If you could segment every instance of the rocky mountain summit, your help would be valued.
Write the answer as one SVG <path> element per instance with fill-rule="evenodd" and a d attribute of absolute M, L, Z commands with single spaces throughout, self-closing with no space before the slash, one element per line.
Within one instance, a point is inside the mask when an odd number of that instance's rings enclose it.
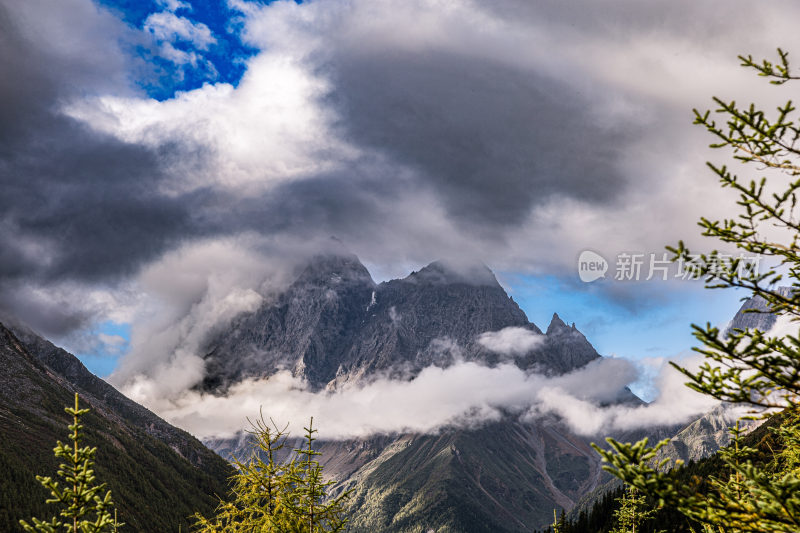
<path fill-rule="evenodd" d="M 321 256 L 309 263 L 287 290 L 252 313 L 239 317 L 230 328 L 212 340 L 206 358 L 207 377 L 201 386 L 208 391 L 223 391 L 226 387 L 243 379 L 265 377 L 279 370 L 289 370 L 316 388 L 324 388 L 382 373 L 392 376 L 411 377 L 429 365 L 446 366 L 457 359 L 491 364 L 511 359 L 523 369 L 536 368 L 546 373 L 564 373 L 584 365 L 600 356 L 576 328 L 567 326 L 556 314 L 545 333 L 527 319 L 526 315 L 506 293 L 490 270 L 484 266 L 461 267 L 435 262 L 404 278 L 376 284 L 366 269 L 355 256 L 329 256 Z M 501 331 L 506 328 L 520 328 L 541 337 L 542 342 L 527 349 L 501 353 L 481 343 L 481 333 Z"/>
<path fill-rule="evenodd" d="M 227 387 L 244 379 L 267 377 L 282 369 L 306 380 L 315 390 L 330 389 L 376 376 L 411 379 L 427 366 L 447 367 L 457 361 L 474 361 L 488 366 L 512 362 L 519 368 L 553 376 L 573 371 L 601 357 L 575 325 L 568 325 L 555 313 L 545 332 L 531 322 L 484 265 L 462 267 L 437 261 L 403 278 L 376 284 L 365 267 L 352 255 L 318 257 L 302 269 L 284 292 L 265 302 L 254 312 L 240 316 L 211 342 L 206 356 L 207 376 L 202 386 L 206 391 L 223 395 Z M 400 434 L 353 440 L 318 442 L 327 474 L 334 477 L 339 489 L 354 488 L 352 531 L 528 531 L 549 521 L 553 508 L 570 508 L 580 497 L 594 489 L 603 478 L 597 454 L 589 446 L 590 439 L 575 434 L 553 418 L 523 421 L 514 415 L 482 427 L 446 428 L 436 435 Z M 246 434 L 232 439 L 211 440 L 206 443 L 224 456 L 241 455 L 247 450 Z M 642 404 L 630 391 L 620 390 L 620 401 Z"/>
<path fill-rule="evenodd" d="M 410 379 L 429 365 L 446 367 L 457 361 L 473 361 L 489 366 L 511 362 L 523 370 L 555 376 L 575 371 L 602 357 L 580 331 L 555 314 L 544 332 L 531 322 L 484 265 L 462 267 L 437 261 L 404 278 L 377 283 L 354 255 L 320 256 L 301 269 L 285 291 L 262 304 L 255 312 L 239 316 L 228 329 L 213 337 L 206 355 L 207 377 L 202 386 L 208 393 L 223 394 L 228 387 L 245 379 L 266 377 L 286 369 L 318 390 L 333 390 L 345 383 L 356 383 L 377 376 Z M 569 509 L 612 484 L 588 443 L 603 440 L 579 435 L 551 415 L 527 420 L 511 415 L 479 427 L 447 427 L 434 434 L 407 433 L 341 441 L 318 441 L 326 471 L 337 483 L 337 490 L 354 489 L 351 530 L 355 532 L 470 531 L 527 532 L 552 521 L 552 509 Z M 647 436 L 657 440 L 676 434 L 670 449 L 672 455 L 694 459 L 712 453 L 726 442 L 727 411 L 719 410 L 684 425 L 628 431 L 614 436 L 631 441 Z M 242 455 L 248 447 L 246 433 L 234 438 L 206 442 L 223 456 Z M 635 408 L 646 403 L 624 388 L 613 401 Z M 741 312 L 730 323 L 739 328 L 752 316 L 770 321 L 770 315 Z"/>
<path fill-rule="evenodd" d="M 723 403 L 685 427 L 671 439 L 670 443 L 661 450 L 661 456 L 686 461 L 696 461 L 710 455 L 731 442 L 731 435 L 729 429 L 739 419 L 743 417 L 747 409 L 727 403 Z M 770 311 L 767 301 L 758 295 L 745 300 L 725 329 L 726 333 L 735 330 L 757 329 L 767 333 L 775 326 L 778 317 Z M 747 433 L 760 425 L 764 420 L 745 420 L 740 421 L 741 426 Z M 790 296 L 792 287 L 780 287 L 775 291 L 784 296 Z"/>

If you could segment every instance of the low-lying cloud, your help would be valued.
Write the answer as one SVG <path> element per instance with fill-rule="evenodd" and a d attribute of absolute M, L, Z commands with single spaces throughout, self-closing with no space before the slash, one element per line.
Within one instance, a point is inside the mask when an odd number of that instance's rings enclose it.
<path fill-rule="evenodd" d="M 554 415 L 577 434 L 600 437 L 611 432 L 682 423 L 707 411 L 717 403 L 686 388 L 680 375 L 669 367 L 664 367 L 660 376 L 661 394 L 650 404 L 617 403 L 627 385 L 637 378 L 636 365 L 623 359 L 603 358 L 571 373 L 556 377 L 529 374 L 512 364 L 503 364 L 493 367 L 462 361 L 446 368 L 427 367 L 411 380 L 377 379 L 365 384 L 350 384 L 336 391 L 313 392 L 300 380 L 283 371 L 267 379 L 244 381 L 232 387 L 224 397 L 189 391 L 172 400 L 158 400 L 148 395 L 137 397 L 136 391 L 126 391 L 136 400 L 147 404 L 168 420 L 201 438 L 230 437 L 247 427 L 246 418 L 257 416 L 262 407 L 264 415 L 281 422 L 303 423 L 312 415 L 324 439 L 346 439 L 404 432 L 434 433 L 448 427 L 473 427 L 511 415 L 527 421 Z"/>
<path fill-rule="evenodd" d="M 503 355 L 510 356 L 524 355 L 543 343 L 545 337 L 526 328 L 520 327 L 508 327 L 495 332 L 488 332 L 481 334 L 478 338 L 478 343 L 490 351 Z"/>

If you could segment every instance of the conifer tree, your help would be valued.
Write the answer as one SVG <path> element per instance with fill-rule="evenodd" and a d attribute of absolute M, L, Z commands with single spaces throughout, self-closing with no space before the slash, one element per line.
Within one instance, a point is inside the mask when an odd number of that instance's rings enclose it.
<path fill-rule="evenodd" d="M 656 463 L 657 451 L 666 441 L 651 449 L 645 440 L 630 445 L 607 438 L 611 450 L 596 448 L 607 463 L 605 469 L 632 486 L 697 521 L 709 532 L 797 533 L 800 529 L 800 478 L 798 470 L 800 449 L 800 335 L 772 336 L 755 328 L 724 333 L 709 324 L 692 328 L 702 346 L 694 349 L 706 358 L 698 372 L 675 366 L 689 379 L 687 385 L 697 391 L 726 402 L 782 410 L 780 424 L 776 432 L 782 451 L 776 452 L 772 467 L 752 461 L 751 450 L 741 446 L 741 430 L 734 428 L 734 445 L 722 451 L 720 456 L 730 475 L 712 479 L 708 491 L 677 483 L 674 475 L 666 470 L 667 460 Z M 779 107 L 772 116 L 754 104 L 744 107 L 715 97 L 716 113 L 726 118 L 722 125 L 708 112 L 695 111 L 695 122 L 716 138 L 713 148 L 729 149 L 734 160 L 748 167 L 770 172 L 769 178 L 744 180 L 726 165 L 708 164 L 724 188 L 738 192 L 738 215 L 725 220 L 700 219 L 702 234 L 737 248 L 741 253 L 755 254 L 775 262 L 775 267 L 761 273 L 744 259 L 715 251 L 708 254 L 692 254 L 682 242 L 670 248 L 676 261 L 693 264 L 710 288 L 742 287 L 765 300 L 770 312 L 793 321 L 800 320 L 800 217 L 797 212 L 797 194 L 800 189 L 800 126 L 791 100 Z M 741 63 L 778 86 L 800 78 L 791 71 L 787 53 L 779 49 L 777 62 L 753 60 L 752 56 L 740 56 Z M 787 291 L 778 286 L 788 281 L 791 286 Z"/>
<path fill-rule="evenodd" d="M 647 509 L 647 504 L 645 496 L 640 494 L 634 487 L 627 487 L 621 496 L 615 500 L 621 505 L 613 512 L 617 522 L 617 526 L 610 533 L 636 533 L 641 524 L 652 517 L 656 511 L 655 509 Z"/>
<path fill-rule="evenodd" d="M 232 500 L 220 502 L 215 517 L 207 518 L 195 514 L 197 530 L 202 533 L 240 533 L 256 531 L 263 533 L 310 533 L 343 531 L 347 521 L 345 514 L 345 504 L 350 495 L 349 491 L 331 499 L 326 489 L 333 483 L 324 481 L 322 467 L 314 457 L 320 454 L 313 449 L 314 436 L 313 419 L 306 429 L 302 446 L 294 450 L 286 461 L 280 461 L 279 456 L 289 436 L 285 427 L 281 429 L 273 422 L 267 424 L 262 415 L 255 423 L 251 422 L 252 428 L 249 432 L 255 442 L 250 457 L 245 461 L 234 458 L 236 472 L 232 478 Z"/>
<path fill-rule="evenodd" d="M 37 480 L 50 491 L 51 497 L 47 502 L 61 505 L 60 513 L 47 522 L 32 517 L 32 525 L 22 519 L 20 523 L 25 531 L 51 533 L 61 532 L 82 533 L 98 533 L 116 531 L 121 524 L 117 523 L 115 511 L 113 518 L 111 512 L 114 506 L 111 496 L 111 491 L 105 491 L 105 483 L 97 485 L 93 467 L 96 449 L 81 445 L 81 431 L 83 427 L 79 419 L 90 410 L 79 408 L 79 397 L 76 392 L 74 407 L 68 407 L 64 410 L 73 417 L 73 423 L 69 425 L 71 445 L 58 441 L 54 451 L 56 457 L 65 461 L 59 466 L 58 475 L 63 479 L 63 485 L 50 477 L 36 476 Z"/>
<path fill-rule="evenodd" d="M 231 533 L 249 531 L 290 531 L 296 529 L 296 524 L 288 524 L 291 520 L 286 507 L 288 495 L 292 493 L 290 474 L 296 467 L 296 461 L 292 460 L 284 464 L 279 463 L 276 456 L 284 447 L 287 436 L 285 426 L 282 430 L 273 424 L 267 424 L 262 416 L 255 423 L 251 422 L 252 428 L 249 432 L 253 440 L 253 449 L 249 458 L 245 461 L 233 458 L 236 473 L 232 478 L 232 501 L 220 501 L 215 517 L 208 519 L 199 514 L 195 515 L 198 531 L 209 533 L 216 532 Z"/>
<path fill-rule="evenodd" d="M 556 509 L 553 509 L 553 519 L 552 529 L 553 533 L 564 533 L 561 531 L 563 524 L 563 513 L 562 516 L 562 520 L 557 519 L 557 513 Z"/>
<path fill-rule="evenodd" d="M 344 502 L 350 495 L 346 492 L 328 501 L 327 488 L 334 484 L 333 480 L 325 482 L 322 475 L 322 467 L 315 458 L 322 454 L 312 449 L 312 444 L 316 439 L 313 435 L 318 432 L 313 427 L 313 416 L 308 427 L 304 428 L 304 446 L 294 450 L 300 460 L 292 478 L 296 484 L 297 490 L 297 497 L 290 505 L 291 510 L 304 524 L 303 530 L 309 533 L 342 531 L 347 523 L 344 517 Z"/>

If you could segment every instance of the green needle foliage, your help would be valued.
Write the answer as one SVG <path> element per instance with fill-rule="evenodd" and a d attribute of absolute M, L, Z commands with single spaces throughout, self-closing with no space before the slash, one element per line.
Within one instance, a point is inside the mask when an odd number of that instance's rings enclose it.
<path fill-rule="evenodd" d="M 733 428 L 733 445 L 719 452 L 727 473 L 693 483 L 678 483 L 675 470 L 669 471 L 667 460 L 657 462 L 657 452 L 666 440 L 652 449 L 645 440 L 632 444 L 607 439 L 610 450 L 595 447 L 606 463 L 605 469 L 664 506 L 670 506 L 703 525 L 704 531 L 717 533 L 764 532 L 800 532 L 800 335 L 770 336 L 759 330 L 736 330 L 726 335 L 708 323 L 705 327 L 693 325 L 694 335 L 703 345 L 696 349 L 706 360 L 697 372 L 673 365 L 687 377 L 689 388 L 727 402 L 783 411 L 775 434 L 780 445 L 769 462 L 753 461 L 754 450 L 741 445 L 741 429 Z M 706 282 L 708 288 L 741 287 L 765 299 L 771 312 L 794 321 L 800 320 L 800 222 L 797 211 L 797 194 L 800 189 L 800 126 L 791 100 L 770 114 L 753 104 L 741 108 L 736 102 L 715 98 L 716 112 L 695 110 L 695 123 L 705 128 L 716 139 L 711 147 L 730 150 L 734 161 L 770 173 L 770 178 L 743 180 L 725 165 L 708 164 L 724 188 L 736 191 L 738 216 L 722 220 L 700 219 L 701 234 L 737 248 L 743 254 L 758 254 L 776 265 L 761 273 L 742 258 L 715 251 L 709 254 L 692 254 L 682 242 L 668 249 L 674 253 L 673 260 L 691 266 Z M 792 74 L 787 53 L 778 49 L 778 62 L 757 62 L 750 56 L 740 56 L 742 65 L 769 79 L 772 84 L 781 85 L 800 78 Z M 788 291 L 777 286 L 789 282 Z M 720 114 L 725 121 L 714 120 Z"/>
<path fill-rule="evenodd" d="M 566 517 L 563 508 L 559 519 L 556 509 L 553 509 L 553 524 L 551 525 L 552 533 L 562 533 L 565 526 Z"/>
<path fill-rule="evenodd" d="M 323 468 L 314 457 L 321 454 L 312 448 L 317 430 L 313 429 L 313 417 L 305 432 L 303 446 L 294 450 L 287 460 L 279 461 L 280 452 L 286 445 L 288 434 L 285 427 L 281 429 L 273 423 L 267 425 L 262 415 L 255 423 L 251 422 L 252 428 L 249 432 L 254 440 L 254 450 L 246 462 L 233 458 L 237 472 L 232 478 L 232 500 L 221 502 L 214 517 L 206 518 L 199 514 L 195 516 L 198 531 L 202 533 L 240 533 L 249 532 L 272 533 L 311 533 L 343 531 L 346 525 L 345 504 L 350 495 L 349 491 L 332 498 L 328 493 L 328 489 L 334 482 L 323 480 Z"/>
<path fill-rule="evenodd" d="M 322 467 L 315 458 L 322 454 L 312 449 L 312 444 L 316 439 L 313 435 L 318 432 L 313 427 L 313 416 L 308 427 L 303 428 L 305 432 L 304 439 L 305 447 L 293 450 L 298 458 L 298 467 L 291 477 L 295 485 L 296 497 L 291 500 L 290 509 L 302 524 L 300 531 L 311 533 L 324 532 L 336 532 L 344 530 L 346 523 L 344 516 L 344 502 L 349 497 L 349 493 L 345 493 L 328 501 L 327 489 L 335 483 L 331 481 L 324 481 L 322 474 Z"/>
<path fill-rule="evenodd" d="M 57 475 L 63 479 L 63 485 L 49 477 L 36 476 L 37 480 L 51 493 L 51 498 L 46 502 L 59 504 L 63 509 L 47 523 L 32 517 L 33 526 L 21 519 L 20 523 L 25 531 L 53 533 L 60 532 L 85 533 L 97 533 L 115 531 L 121 525 L 116 522 L 116 513 L 112 516 L 113 504 L 110 491 L 105 491 L 105 484 L 96 485 L 93 467 L 96 448 L 80 447 L 82 425 L 79 418 L 90 411 L 79 407 L 79 398 L 76 392 L 74 407 L 64 409 L 67 413 L 73 416 L 73 422 L 69 427 L 71 444 L 64 444 L 59 440 L 54 450 L 55 456 L 63 460 Z"/>
<path fill-rule="evenodd" d="M 615 510 L 614 515 L 617 521 L 617 526 L 610 533 L 636 533 L 638 528 L 642 523 L 651 518 L 656 513 L 656 509 L 648 509 L 645 496 L 639 494 L 637 490 L 629 486 L 617 500 L 620 504 L 619 508 Z"/>
<path fill-rule="evenodd" d="M 232 501 L 221 501 L 215 517 L 206 520 L 201 514 L 196 515 L 198 531 L 209 532 L 280 531 L 283 524 L 292 518 L 288 515 L 286 496 L 291 494 L 289 475 L 296 467 L 294 460 L 282 465 L 277 462 L 276 456 L 284 446 L 286 438 L 285 429 L 281 430 L 266 424 L 262 417 L 254 424 L 250 433 L 254 439 L 254 449 L 247 463 L 234 458 L 234 462 L 237 472 L 232 478 L 232 493 L 234 497 Z"/>

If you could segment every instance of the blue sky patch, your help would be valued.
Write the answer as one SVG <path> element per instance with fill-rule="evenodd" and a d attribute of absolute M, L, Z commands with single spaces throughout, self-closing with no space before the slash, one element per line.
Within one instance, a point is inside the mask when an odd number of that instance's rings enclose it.
<path fill-rule="evenodd" d="M 97 341 L 90 353 L 81 353 L 75 354 L 93 374 L 102 377 L 106 377 L 111 374 L 116 367 L 119 359 L 127 353 L 130 347 L 131 324 L 108 321 L 100 324 L 90 334 Z"/>
<path fill-rule="evenodd" d="M 742 290 L 706 290 L 701 282 L 682 282 L 687 286 L 679 290 L 649 292 L 658 288 L 642 281 L 632 286 L 643 294 L 641 307 L 616 301 L 595 285 L 569 282 L 554 276 L 535 277 L 506 274 L 503 278 L 504 284 L 531 321 L 543 330 L 547 328 L 554 311 L 568 324 L 575 322 L 576 326 L 594 346 L 601 355 L 614 355 L 634 360 L 649 357 L 671 357 L 698 344 L 690 327 L 691 323 L 723 325 L 731 320 L 741 305 Z"/>
<path fill-rule="evenodd" d="M 116 0 L 100 0 L 100 4 L 118 15 L 129 25 L 150 35 L 152 42 L 137 44 L 131 52 L 144 61 L 149 67 L 134 83 L 144 89 L 149 96 L 158 100 L 170 99 L 176 92 L 193 90 L 207 83 L 228 83 L 236 87 L 245 72 L 247 59 L 255 54 L 257 50 L 243 44 L 240 38 L 242 21 L 240 12 L 229 9 L 226 2 L 205 0 L 182 1 L 174 0 L 150 1 Z M 214 42 L 207 42 L 189 39 L 186 34 L 174 33 L 168 36 L 159 33 L 158 28 L 165 29 L 164 20 L 179 22 L 183 28 L 208 29 Z"/>

